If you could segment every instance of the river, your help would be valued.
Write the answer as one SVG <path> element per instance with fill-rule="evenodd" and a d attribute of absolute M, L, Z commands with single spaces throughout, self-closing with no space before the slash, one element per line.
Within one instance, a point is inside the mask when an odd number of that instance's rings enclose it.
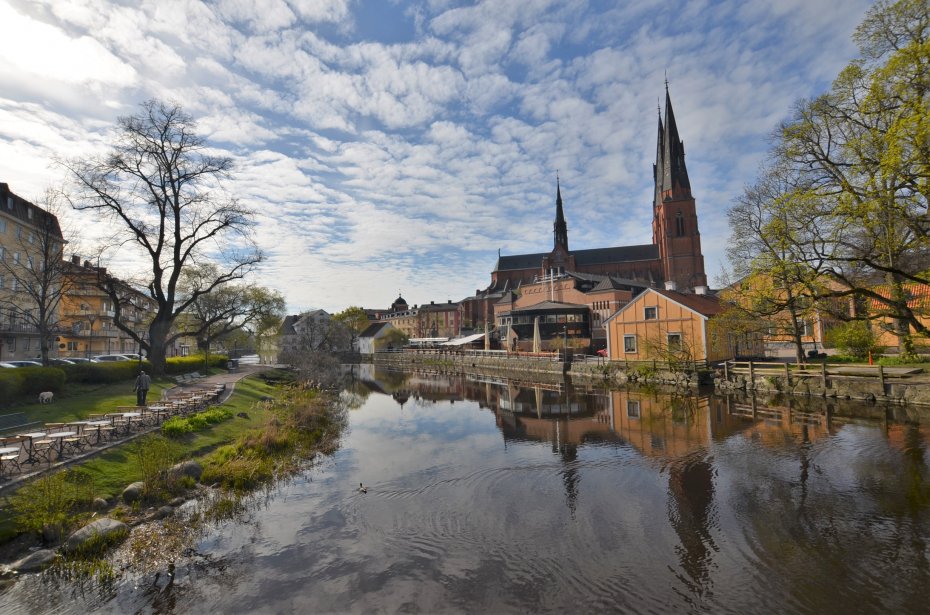
<path fill-rule="evenodd" d="M 393 612 L 864 613 L 927 613 L 926 591 L 930 584 L 930 487 L 927 452 L 930 430 L 913 416 L 864 405 L 798 401 L 775 403 L 733 397 L 674 395 L 651 391 L 586 391 L 563 385 L 522 386 L 475 376 L 374 371 L 369 365 L 343 397 L 352 406 L 340 449 L 308 471 L 260 496 L 239 518 L 213 526 L 168 576 L 122 574 L 113 584 L 77 587 L 33 574 L 0 594 L 0 612 L 241 613 Z"/>

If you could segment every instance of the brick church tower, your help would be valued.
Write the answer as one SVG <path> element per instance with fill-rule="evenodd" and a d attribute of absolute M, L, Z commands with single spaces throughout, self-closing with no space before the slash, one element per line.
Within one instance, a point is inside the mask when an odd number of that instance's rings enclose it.
<path fill-rule="evenodd" d="M 684 146 L 679 137 L 668 89 L 666 85 L 665 122 L 659 117 L 656 162 L 654 167 L 655 194 L 654 198 L 653 243 L 659 247 L 659 257 L 662 263 L 664 280 L 676 282 L 678 290 L 686 291 L 707 284 L 700 241 L 695 201 L 692 195 L 685 162 Z"/>

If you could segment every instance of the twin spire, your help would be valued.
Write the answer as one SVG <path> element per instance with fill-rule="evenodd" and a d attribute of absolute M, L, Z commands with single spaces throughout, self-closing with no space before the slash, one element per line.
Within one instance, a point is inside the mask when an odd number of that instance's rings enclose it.
<path fill-rule="evenodd" d="M 667 79 L 665 84 L 666 94 L 664 123 L 659 109 L 656 161 L 654 166 L 655 196 L 656 205 L 667 199 L 677 200 L 691 198 L 691 189 L 685 162 L 684 147 L 679 135 L 668 88 Z M 567 225 L 565 221 L 558 173 L 557 176 L 556 215 L 554 225 L 554 247 L 562 246 L 568 252 Z"/>

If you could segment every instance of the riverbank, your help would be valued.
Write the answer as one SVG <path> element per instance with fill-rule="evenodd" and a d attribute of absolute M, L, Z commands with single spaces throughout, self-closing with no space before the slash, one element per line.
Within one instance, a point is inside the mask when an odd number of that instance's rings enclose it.
<path fill-rule="evenodd" d="M 5 542 L 0 549 L 0 560 L 11 562 L 21 554 L 43 547 L 56 549 L 66 535 L 91 520 L 103 516 L 130 527 L 171 517 L 175 509 L 192 500 L 202 500 L 206 491 L 241 493 L 298 469 L 303 461 L 321 451 L 330 451 L 338 440 L 337 403 L 331 394 L 281 385 L 290 378 L 285 372 L 252 375 L 241 383 L 227 383 L 233 393 L 221 404 L 201 414 L 213 413 L 221 418 L 213 425 L 195 415 L 183 420 L 196 426 L 174 424 L 175 437 L 164 438 L 169 421 L 155 432 L 143 435 L 132 442 L 124 442 L 66 469 L 47 474 L 6 495 L 0 519 L 0 535 Z M 214 487 L 205 491 L 200 480 Z"/>
<path fill-rule="evenodd" d="M 671 364 L 659 361 L 623 362 L 598 358 L 567 362 L 555 355 L 535 356 L 524 353 L 516 355 L 498 352 L 465 351 L 461 352 L 396 352 L 375 354 L 373 360 L 376 364 L 403 367 L 431 367 L 513 379 L 556 383 L 566 379 L 610 387 L 637 384 L 659 385 L 692 390 L 705 386 L 711 386 L 722 392 L 738 390 L 788 394 L 800 396 L 847 399 L 905 405 L 930 406 L 930 376 L 920 368 L 898 377 L 894 367 L 879 371 L 864 366 L 842 365 L 830 372 L 819 364 L 811 364 L 808 369 L 789 371 L 783 363 L 772 369 L 759 369 L 750 374 L 730 373 L 723 367 L 713 368 L 690 362 Z"/>

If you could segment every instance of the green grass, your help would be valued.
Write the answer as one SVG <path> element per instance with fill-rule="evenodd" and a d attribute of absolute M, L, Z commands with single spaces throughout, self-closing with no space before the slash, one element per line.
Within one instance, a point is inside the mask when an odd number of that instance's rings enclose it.
<path fill-rule="evenodd" d="M 237 383 L 233 395 L 222 407 L 232 409 L 234 418 L 215 425 L 205 430 L 189 434 L 171 441 L 174 454 L 180 459 L 200 456 L 220 445 L 233 440 L 240 434 L 263 424 L 266 418 L 263 412 L 251 408 L 262 397 L 272 395 L 275 390 L 259 378 L 250 376 Z M 131 442 L 106 452 L 83 463 L 82 467 L 92 478 L 97 491 L 107 496 L 116 496 L 130 483 L 141 480 L 142 474 L 138 460 L 133 453 Z M 239 412 L 244 412 L 249 415 L 248 419 L 236 417 Z"/>
<path fill-rule="evenodd" d="M 219 407 L 231 410 L 233 418 L 179 438 L 169 440 L 173 456 L 178 459 L 195 458 L 205 455 L 219 446 L 235 441 L 241 434 L 264 425 L 267 420 L 267 412 L 258 401 L 263 397 L 276 395 L 275 387 L 265 383 L 261 377 L 253 375 L 238 382 L 230 399 Z M 142 479 L 142 469 L 136 452 L 139 440 L 153 436 L 144 436 L 113 448 L 71 467 L 79 469 L 85 484 L 84 497 L 117 497 L 128 484 Z M 80 419 L 91 413 L 111 412 L 117 405 L 134 405 L 135 393 L 125 394 L 131 384 L 97 386 L 71 387 L 70 394 L 52 404 L 34 404 L 21 408 L 30 419 L 46 422 L 63 422 Z M 0 542 L 12 539 L 19 531 L 6 501 L 0 510 Z M 158 398 L 162 389 L 170 386 L 167 380 L 154 383 L 148 396 Z M 248 418 L 236 417 L 239 412 L 247 413 Z M 13 493 L 3 494 L 8 498 Z"/>
<path fill-rule="evenodd" d="M 131 406 L 136 404 L 136 395 L 133 389 L 134 380 L 120 383 L 100 385 L 80 384 L 66 385 L 66 391 L 56 395 L 53 402 L 49 404 L 41 404 L 36 401 L 32 403 L 19 405 L 14 410 L 25 414 L 28 421 L 51 422 L 66 422 L 85 419 L 89 414 L 99 414 L 113 412 L 117 406 Z M 158 400 L 162 392 L 175 384 L 165 378 L 153 382 L 147 400 Z"/>

